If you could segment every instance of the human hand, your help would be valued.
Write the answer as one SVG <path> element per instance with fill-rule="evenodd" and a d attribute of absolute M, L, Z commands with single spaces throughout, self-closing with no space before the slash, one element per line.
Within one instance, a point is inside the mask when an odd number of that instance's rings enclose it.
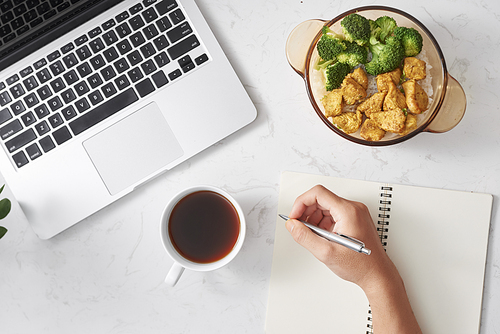
<path fill-rule="evenodd" d="M 341 198 L 324 187 L 317 185 L 297 198 L 289 215 L 290 219 L 285 225 L 297 243 L 303 246 L 341 278 L 353 282 L 364 289 L 369 289 L 371 285 L 376 285 L 381 275 L 391 274 L 395 269 L 392 263 L 384 251 L 374 224 L 367 208 L 364 204 Z M 345 247 L 329 241 L 317 235 L 296 219 L 304 220 L 325 230 L 344 234 L 363 241 L 368 249 L 372 251 L 371 256 L 355 252 Z"/>

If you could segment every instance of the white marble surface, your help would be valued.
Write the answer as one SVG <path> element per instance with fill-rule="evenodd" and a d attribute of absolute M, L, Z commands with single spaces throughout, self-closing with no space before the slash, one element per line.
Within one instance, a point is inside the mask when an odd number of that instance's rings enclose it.
<path fill-rule="evenodd" d="M 332 18 L 349 8 L 372 3 L 368 1 L 286 0 L 196 0 L 258 109 L 258 118 L 249 126 L 72 228 L 48 241 L 38 240 L 16 206 L 8 218 L 0 222 L 10 230 L 0 242 L 0 333 L 263 333 L 272 255 L 280 171 L 288 170 L 367 180 L 490 193 L 494 198 L 485 283 L 481 333 L 500 333 L 500 220 L 497 201 L 500 195 L 500 111 L 498 106 L 500 37 L 500 2 L 495 0 L 383 1 L 384 5 L 395 6 L 412 14 L 428 27 L 442 47 L 450 73 L 461 83 L 466 92 L 468 104 L 464 119 L 456 128 L 446 134 L 421 134 L 409 141 L 392 147 L 372 148 L 352 144 L 335 135 L 325 127 L 315 114 L 308 100 L 303 81 L 289 66 L 284 56 L 284 44 L 289 33 L 298 23 L 311 18 Z M 174 289 L 167 288 L 162 281 L 172 261 L 163 250 L 158 233 L 160 214 L 169 197 L 181 189 L 198 183 L 206 183 L 221 187 L 232 194 L 241 204 L 247 217 L 247 238 L 241 252 L 229 266 L 211 273 L 186 272 Z"/>

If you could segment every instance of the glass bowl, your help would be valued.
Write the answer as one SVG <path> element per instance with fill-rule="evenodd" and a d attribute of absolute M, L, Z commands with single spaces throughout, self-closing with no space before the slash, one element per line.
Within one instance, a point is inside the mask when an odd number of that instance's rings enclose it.
<path fill-rule="evenodd" d="M 303 22 L 293 29 L 286 42 L 286 55 L 289 63 L 292 67 L 305 81 L 307 92 L 312 105 L 320 119 L 334 132 L 344 138 L 356 143 L 371 146 L 385 146 L 399 143 L 409 139 L 422 132 L 442 133 L 451 130 L 462 120 L 466 107 L 466 97 L 461 85 L 448 72 L 443 54 L 438 43 L 431 33 L 424 25 L 411 15 L 398 9 L 382 6 L 365 6 L 352 9 L 339 15 L 330 21 L 319 19 L 310 20 Z M 362 138 L 358 131 L 349 135 L 336 127 L 324 114 L 321 98 L 326 94 L 326 90 L 318 85 L 318 71 L 313 70 L 318 58 L 316 45 L 322 35 L 322 27 L 326 25 L 339 34 L 342 30 L 339 22 L 350 13 L 357 13 L 369 19 L 374 19 L 386 15 L 394 18 L 399 26 L 410 27 L 417 29 L 423 37 L 423 48 L 421 53 L 418 57 L 426 61 L 427 67 L 427 85 L 432 94 L 429 94 L 429 105 L 428 110 L 418 116 L 417 128 L 405 135 L 387 133 L 380 141 L 369 141 Z"/>

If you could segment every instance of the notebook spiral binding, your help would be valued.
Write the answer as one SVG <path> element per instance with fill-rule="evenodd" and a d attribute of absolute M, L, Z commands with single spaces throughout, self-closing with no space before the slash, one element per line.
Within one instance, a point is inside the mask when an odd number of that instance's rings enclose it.
<path fill-rule="evenodd" d="M 388 228 L 390 216 L 392 197 L 392 192 L 393 188 L 389 185 L 385 185 L 380 188 L 379 206 L 378 210 L 377 231 L 379 235 L 379 237 L 385 251 L 387 244 L 388 232 L 389 228 Z M 368 321 L 366 334 L 373 334 L 372 315 L 370 307 L 367 314 L 369 314 L 367 319 Z"/>

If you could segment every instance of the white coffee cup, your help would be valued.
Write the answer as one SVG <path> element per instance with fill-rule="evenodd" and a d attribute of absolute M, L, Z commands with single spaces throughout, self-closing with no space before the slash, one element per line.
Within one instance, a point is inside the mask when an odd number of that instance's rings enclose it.
<path fill-rule="evenodd" d="M 173 287 L 178 281 L 185 269 L 197 271 L 210 271 L 218 269 L 224 266 L 235 258 L 242 246 L 245 238 L 246 230 L 246 224 L 244 215 L 242 209 L 233 197 L 223 190 L 213 186 L 207 185 L 199 185 L 183 190 L 176 194 L 169 202 L 166 206 L 161 217 L 160 230 L 161 239 L 165 249 L 174 262 L 167 275 L 164 282 Z M 189 195 L 201 191 L 206 191 L 213 192 L 222 196 L 230 202 L 235 210 L 239 219 L 239 233 L 236 241 L 230 252 L 222 258 L 214 262 L 204 263 L 193 262 L 179 253 L 173 244 L 169 234 L 169 224 L 172 211 L 177 204 L 184 198 Z"/>

